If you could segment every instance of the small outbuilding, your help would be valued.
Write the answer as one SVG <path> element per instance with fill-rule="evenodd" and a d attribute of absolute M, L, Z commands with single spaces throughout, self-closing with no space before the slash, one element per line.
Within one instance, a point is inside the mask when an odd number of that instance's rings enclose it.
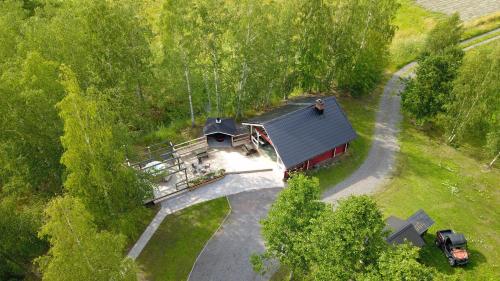
<path fill-rule="evenodd" d="M 393 245 L 402 244 L 406 241 L 418 247 L 423 247 L 425 244 L 423 237 L 429 228 L 435 222 L 421 209 L 406 220 L 404 220 L 394 216 L 391 216 L 386 219 L 386 226 L 385 230 L 390 232 L 386 239 L 388 243 Z"/>
<path fill-rule="evenodd" d="M 414 246 L 421 247 L 425 245 L 425 242 L 415 229 L 413 225 L 410 223 L 394 216 L 390 216 L 386 221 L 386 230 L 389 230 L 391 232 L 385 240 L 390 244 L 402 244 L 406 241 L 414 245 Z"/>
<path fill-rule="evenodd" d="M 426 212 L 422 209 L 420 209 L 406 220 L 412 224 L 419 235 L 421 236 L 425 235 L 425 234 L 430 227 L 434 224 L 434 222 Z"/>
<path fill-rule="evenodd" d="M 238 134 L 238 129 L 235 120 L 231 118 L 208 118 L 203 129 L 203 133 L 206 138 L 209 147 L 231 147 L 233 144 L 233 137 Z"/>

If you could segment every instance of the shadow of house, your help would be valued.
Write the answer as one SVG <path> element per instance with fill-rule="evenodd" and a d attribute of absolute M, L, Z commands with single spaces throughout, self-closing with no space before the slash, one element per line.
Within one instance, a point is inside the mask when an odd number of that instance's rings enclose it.
<path fill-rule="evenodd" d="M 434 221 L 421 209 L 406 220 L 401 219 L 395 216 L 391 216 L 386 219 L 386 225 L 385 230 L 390 232 L 386 239 L 387 243 L 394 245 L 402 244 L 408 242 L 415 246 L 422 247 L 426 244 L 423 238 L 430 226 L 434 224 Z"/>

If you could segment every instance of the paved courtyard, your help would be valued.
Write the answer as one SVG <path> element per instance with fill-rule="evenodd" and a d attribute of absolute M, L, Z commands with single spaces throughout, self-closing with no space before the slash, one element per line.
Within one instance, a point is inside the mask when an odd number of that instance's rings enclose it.
<path fill-rule="evenodd" d="M 272 155 L 264 152 L 260 153 L 256 153 L 247 156 L 242 147 L 226 148 L 208 149 L 208 158 L 204 158 L 201 164 L 199 163 L 197 158 L 193 156 L 184 158 L 183 166 L 187 168 L 187 175 L 189 179 L 193 179 L 207 173 L 223 169 L 228 173 L 238 173 L 254 171 L 269 171 L 273 170 L 277 173 L 282 173 L 278 169 L 275 159 L 272 159 Z M 185 188 L 185 184 L 177 188 L 176 183 L 181 182 L 186 179 L 183 171 L 172 175 L 168 181 L 162 181 L 154 188 L 154 197 L 157 198 L 171 194 L 176 191 Z M 203 168 L 203 173 L 197 172 Z M 195 169 L 194 166 L 202 168 L 200 169 Z"/>
<path fill-rule="evenodd" d="M 447 14 L 451 14 L 455 12 L 459 12 L 461 19 L 465 21 L 477 18 L 481 16 L 489 14 L 500 11 L 500 0 L 416 0 L 416 3 L 427 9 L 434 11 L 441 12 Z"/>

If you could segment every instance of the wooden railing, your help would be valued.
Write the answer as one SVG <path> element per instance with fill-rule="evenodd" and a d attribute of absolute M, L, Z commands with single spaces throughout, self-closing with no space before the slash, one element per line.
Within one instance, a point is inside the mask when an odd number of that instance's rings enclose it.
<path fill-rule="evenodd" d="M 244 134 L 237 135 L 233 137 L 233 141 L 232 145 L 235 146 L 233 147 L 243 145 L 249 142 L 250 140 L 250 134 L 246 133 Z"/>
<path fill-rule="evenodd" d="M 175 153 L 180 156 L 184 156 L 191 153 L 192 152 L 199 149 L 207 148 L 208 146 L 206 139 L 206 137 L 201 137 L 199 138 L 190 140 L 173 146 Z"/>

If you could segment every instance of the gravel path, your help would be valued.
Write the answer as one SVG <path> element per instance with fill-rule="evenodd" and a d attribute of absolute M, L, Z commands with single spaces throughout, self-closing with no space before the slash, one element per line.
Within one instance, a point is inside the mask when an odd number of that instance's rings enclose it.
<path fill-rule="evenodd" d="M 451 14 L 455 12 L 459 12 L 461 19 L 467 21 L 485 15 L 500 11 L 500 0 L 416 0 L 416 3 L 427 9 L 434 11 L 441 12 L 447 14 Z"/>
<path fill-rule="evenodd" d="M 211 239 L 200 254 L 195 264 L 189 277 L 190 281 L 214 281 L 237 280 L 247 281 L 268 280 L 270 276 L 260 276 L 253 271 L 250 265 L 249 258 L 252 253 L 260 253 L 265 250 L 263 241 L 260 234 L 260 225 L 259 221 L 266 216 L 271 204 L 275 199 L 278 193 L 282 189 L 278 188 L 268 189 L 241 193 L 236 195 L 232 195 L 228 197 L 230 204 L 232 208 L 231 213 L 219 231 Z"/>

